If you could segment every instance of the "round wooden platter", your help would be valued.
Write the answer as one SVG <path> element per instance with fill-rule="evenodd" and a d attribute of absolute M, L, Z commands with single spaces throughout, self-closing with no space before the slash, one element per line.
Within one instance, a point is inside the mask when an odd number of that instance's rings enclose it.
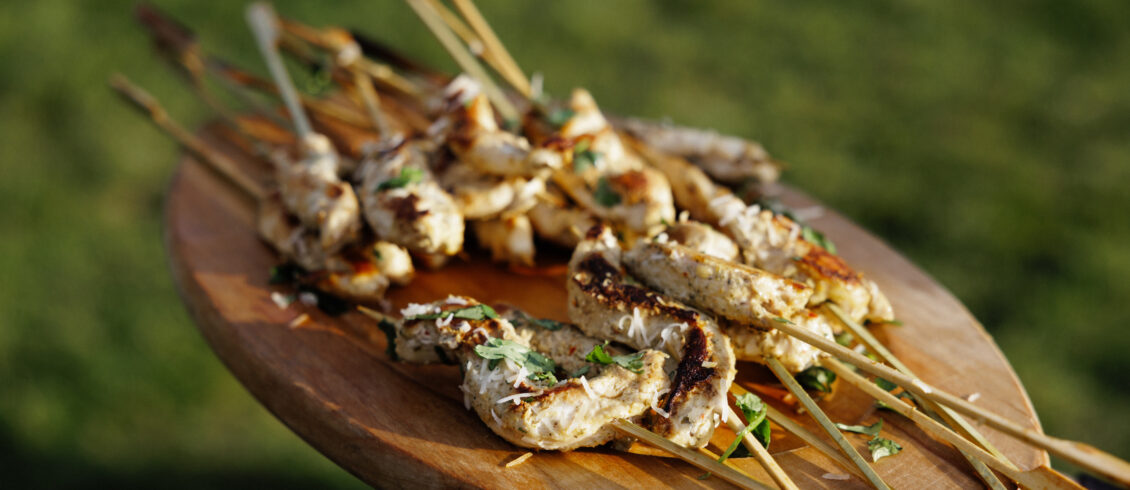
<path fill-rule="evenodd" d="M 395 362 L 386 355 L 386 339 L 372 320 L 354 311 L 335 317 L 299 303 L 281 309 L 269 298 L 272 291 L 293 292 L 269 283 L 269 271 L 280 259 L 256 237 L 254 227 L 255 202 L 191 158 L 185 158 L 172 179 L 167 199 L 165 239 L 174 278 L 183 300 L 207 341 L 230 370 L 266 408 L 315 448 L 362 480 L 374 486 L 575 487 L 715 487 L 728 485 L 716 477 L 697 479 L 704 472 L 680 460 L 618 452 L 603 448 L 539 453 L 520 465 L 506 469 L 505 464 L 526 452 L 494 435 L 473 413 L 464 409 L 458 367 L 409 365 Z M 1039 421 L 1013 370 L 986 331 L 951 294 L 887 245 L 829 209 L 811 223 L 830 237 L 850 263 L 876 281 L 890 298 L 904 326 L 883 326 L 875 332 L 924 381 L 960 396 L 979 394 L 977 404 L 1035 429 Z M 893 413 L 876 411 L 869 397 L 840 381 L 835 392 L 821 403 L 834 421 L 853 424 L 884 420 L 883 435 L 898 442 L 905 450 L 874 464 L 879 474 L 895 488 L 980 487 L 980 483 L 959 454 Z M 469 260 L 458 260 L 438 271 L 421 271 L 410 286 L 390 292 L 393 308 L 462 293 L 486 302 L 509 302 L 540 316 L 566 321 L 565 275 L 518 276 L 472 252 Z M 824 475 L 848 473 L 814 450 L 774 426 L 771 451 L 800 487 L 866 487 L 862 479 L 831 480 Z M 783 392 L 763 366 L 740 362 L 738 381 L 790 414 L 797 410 L 780 402 Z M 983 426 L 988 439 L 1022 469 L 1048 464 L 1047 454 Z M 250 157 L 213 126 L 201 135 L 263 182 L 268 178 L 266 165 Z M 811 198 L 782 185 L 779 198 L 794 209 L 818 205 Z M 772 482 L 752 457 L 734 461 L 760 481 Z M 720 427 L 712 442 L 717 453 L 732 440 L 732 432 Z M 819 428 L 803 413 L 792 417 L 819 434 Z M 866 456 L 866 436 L 847 435 Z M 539 265 L 564 261 L 568 252 L 559 252 L 551 259 L 539 258 Z M 287 325 L 304 312 L 311 320 L 293 329 Z"/>

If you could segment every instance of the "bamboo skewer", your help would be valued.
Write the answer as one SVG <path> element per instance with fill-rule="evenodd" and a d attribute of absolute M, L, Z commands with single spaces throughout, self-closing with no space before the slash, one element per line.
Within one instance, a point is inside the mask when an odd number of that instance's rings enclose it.
<path fill-rule="evenodd" d="M 873 361 L 864 356 L 821 336 L 789 323 L 778 323 L 774 327 L 809 344 L 872 375 L 884 378 L 902 387 L 913 394 L 931 400 L 984 423 L 1037 447 L 1045 449 L 1079 466 L 1125 485 L 1130 485 L 1130 464 L 1092 446 L 1078 442 L 1055 438 L 1025 427 L 956 396 L 945 392 L 887 366 Z"/>
<path fill-rule="evenodd" d="M 938 418 L 957 430 L 965 437 L 973 441 L 988 451 L 1001 461 L 1015 468 L 1010 461 L 993 446 L 983 435 L 957 414 L 945 407 L 939 405 L 932 401 L 919 398 L 915 396 L 915 400 L 926 410 L 927 415 Z M 826 308 L 834 314 L 867 348 L 876 353 L 887 362 L 900 371 L 910 376 L 918 377 L 861 325 L 851 319 L 836 304 L 828 303 Z M 972 466 L 984 483 L 995 490 L 1004 490 L 1004 485 L 988 468 L 985 463 L 966 452 L 959 449 L 962 455 Z"/>
<path fill-rule="evenodd" d="M 1028 488 L 1065 488 L 1076 489 L 1081 487 L 1063 478 L 1058 478 L 1040 470 L 1021 471 L 1009 462 L 990 453 L 940 423 L 857 373 L 843 363 L 831 358 L 823 360 L 823 365 L 831 369 L 841 378 L 910 419 L 924 429 L 948 442 L 957 448 L 970 454 L 1024 486 Z"/>
<path fill-rule="evenodd" d="M 519 116 L 518 112 L 494 82 L 456 37 L 431 6 L 423 0 L 405 0 L 463 70 L 478 81 L 482 86 L 484 92 L 505 120 L 518 120 Z"/>
<path fill-rule="evenodd" d="M 766 357 L 766 363 L 772 372 L 801 403 L 813 419 L 817 421 L 830 437 L 835 441 L 842 451 L 864 475 L 871 484 L 879 489 L 890 489 L 886 484 L 843 435 L 830 419 L 800 385 L 779 360 L 773 357 Z"/>
<path fill-rule="evenodd" d="M 792 480 L 784 471 L 769 452 L 751 433 L 747 432 L 743 436 L 742 442 L 751 453 L 766 470 L 774 481 L 780 488 L 788 490 L 800 490 Z M 741 415 L 737 414 L 732 408 L 726 407 L 730 412 L 727 417 L 727 425 L 736 433 L 742 433 L 746 426 L 740 420 Z"/>
<path fill-rule="evenodd" d="M 209 147 L 206 143 L 172 119 L 155 98 L 120 74 L 115 74 L 110 81 L 111 87 L 136 108 L 148 115 L 151 122 L 168 135 L 182 147 L 200 159 L 204 164 L 235 185 L 257 201 L 262 200 L 267 193 L 263 186 L 238 170 L 236 164 L 225 156 Z"/>
<path fill-rule="evenodd" d="M 731 467 L 718 462 L 716 456 L 709 456 L 700 452 L 682 447 L 642 427 L 624 419 L 619 419 L 612 422 L 613 427 L 621 432 L 664 450 L 739 487 L 750 489 L 769 489 L 765 485 Z"/>
<path fill-rule="evenodd" d="M 314 133 L 311 125 L 303 109 L 298 93 L 293 84 L 278 52 L 277 47 L 279 36 L 279 27 L 277 18 L 270 4 L 262 2 L 252 3 L 247 9 L 246 14 L 248 23 L 252 30 L 258 46 L 278 89 L 279 93 L 291 116 L 295 131 L 300 140 L 305 140 Z"/>
<path fill-rule="evenodd" d="M 456 7 L 478 35 L 489 57 L 495 59 L 502 70 L 503 75 L 517 91 L 527 98 L 531 98 L 531 89 L 529 81 L 522 72 L 514 59 L 499 39 L 491 27 L 471 0 L 452 0 Z"/>

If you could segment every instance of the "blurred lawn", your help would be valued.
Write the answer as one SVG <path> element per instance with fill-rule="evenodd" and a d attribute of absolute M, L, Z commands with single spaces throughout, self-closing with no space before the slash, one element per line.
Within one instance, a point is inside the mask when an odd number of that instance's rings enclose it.
<path fill-rule="evenodd" d="M 954 291 L 988 327 L 1020 374 L 1049 433 L 1087 441 L 1123 457 L 1130 456 L 1130 330 L 1130 218 L 1130 66 L 1125 57 L 1130 51 L 1130 4 L 1114 0 L 990 6 L 979 2 L 809 2 L 803 5 L 762 2 L 483 2 L 483 8 L 526 71 L 542 71 L 553 94 L 586 85 L 610 112 L 672 119 L 756 138 L 792 167 L 786 178 L 883 237 Z M 23 486 L 200 487 L 357 487 L 360 483 L 319 456 L 257 405 L 216 360 L 187 318 L 170 281 L 161 244 L 161 198 L 176 155 L 173 145 L 110 95 L 104 80 L 120 70 L 156 93 L 179 119 L 196 125 L 210 117 L 151 52 L 132 20 L 130 2 L 7 2 L 0 6 L 0 348 L 0 481 Z M 452 65 L 400 2 L 369 2 L 331 10 L 300 2 L 279 2 L 279 11 L 317 25 L 341 24 L 362 28 L 445 68 Z M 200 33 L 207 47 L 261 70 L 238 2 L 161 2 Z"/>

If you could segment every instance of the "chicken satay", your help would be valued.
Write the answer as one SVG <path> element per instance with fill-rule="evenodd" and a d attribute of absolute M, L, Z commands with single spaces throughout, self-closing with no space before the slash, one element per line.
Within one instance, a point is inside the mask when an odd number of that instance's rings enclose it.
<path fill-rule="evenodd" d="M 722 135 L 712 130 L 705 130 L 644 121 L 637 119 L 626 119 L 617 123 L 621 127 L 650 146 L 660 151 L 681 157 L 693 163 L 707 173 L 715 180 L 729 184 L 741 184 L 752 180 L 759 183 L 774 183 L 780 176 L 780 165 L 772 159 L 760 144 L 733 136 Z"/>
<path fill-rule="evenodd" d="M 678 208 L 687 212 L 695 220 L 717 226 L 719 218 L 709 204 L 718 197 L 731 194 L 728 189 L 715 183 L 706 173 L 683 158 L 663 153 L 633 137 L 625 137 L 624 139 L 632 149 L 645 158 L 646 162 L 664 175 L 671 184 L 674 201 Z"/>
<path fill-rule="evenodd" d="M 294 262 L 308 272 L 308 281 L 317 288 L 344 299 L 366 303 L 374 303 L 382 299 L 390 284 L 404 285 L 411 281 L 415 271 L 407 251 L 397 245 L 379 241 L 366 246 L 358 243 L 333 254 L 327 254 L 314 233 L 302 227 L 297 219 L 288 214 L 279 197 L 275 194 L 266 197 L 260 204 L 257 226 L 261 237 L 272 246 L 286 260 Z"/>
<path fill-rule="evenodd" d="M 283 202 L 288 210 L 293 214 L 307 227 L 318 232 L 322 248 L 331 252 L 339 249 L 355 239 L 361 227 L 360 214 L 357 198 L 351 186 L 338 178 L 338 157 L 329 140 L 320 134 L 312 133 L 301 141 L 303 158 L 300 162 L 292 162 L 281 156 L 273 159 L 276 167 L 276 175 Z"/>
<path fill-rule="evenodd" d="M 603 444 L 619 436 L 610 424 L 617 419 L 638 419 L 653 403 L 666 381 L 663 366 L 666 355 L 657 351 L 641 351 L 638 374 L 617 364 L 600 366 L 576 378 L 558 380 L 553 374 L 555 363 L 525 344 L 509 322 L 471 298 L 451 297 L 446 300 L 424 305 L 411 305 L 401 312 L 406 317 L 397 329 L 396 350 L 401 359 L 428 362 L 434 362 L 444 357 L 459 364 L 464 373 L 463 392 L 466 407 L 475 411 L 491 430 L 510 442 L 523 447 L 551 450 L 566 450 Z M 472 315 L 460 314 L 471 310 L 483 313 Z"/>
<path fill-rule="evenodd" d="M 597 366 L 584 358 L 597 346 L 601 346 L 602 351 L 611 356 L 620 356 L 628 353 L 614 344 L 610 344 L 605 340 L 590 336 L 573 324 L 537 318 L 511 305 L 495 305 L 496 311 L 513 325 L 521 343 L 553 360 L 563 373 L 588 372 Z"/>
<path fill-rule="evenodd" d="M 468 166 L 455 163 L 436 166 L 438 181 L 443 188 L 449 192 L 466 219 L 487 219 L 507 215 L 524 213 L 536 205 L 539 197 L 545 190 L 545 181 L 539 178 L 511 177 L 501 177 L 484 174 Z"/>
<path fill-rule="evenodd" d="M 670 184 L 662 174 L 645 166 L 637 157 L 626 150 L 618 135 L 608 123 L 587 91 L 576 89 L 570 100 L 571 117 L 565 121 L 557 135 L 542 143 L 544 147 L 557 149 L 570 164 L 553 174 L 553 181 L 581 206 L 601 218 L 625 226 L 637 235 L 649 236 L 655 232 L 663 221 L 672 222 L 675 214 Z"/>
<path fill-rule="evenodd" d="M 535 247 L 531 222 L 524 214 L 510 217 L 471 221 L 471 227 L 480 245 L 491 252 L 492 260 L 517 265 L 534 266 Z"/>
<path fill-rule="evenodd" d="M 403 246 L 415 254 L 431 258 L 454 255 L 462 249 L 464 230 L 463 216 L 448 193 L 439 187 L 427 165 L 430 143 L 416 139 L 374 156 L 363 164 L 359 171 L 360 189 L 366 219 L 378 237 Z"/>
<path fill-rule="evenodd" d="M 596 217 L 592 213 L 570 204 L 565 197 L 555 187 L 550 189 L 543 197 L 527 214 L 537 235 L 543 239 L 571 249 L 577 245 L 584 233 L 598 222 Z"/>
<path fill-rule="evenodd" d="M 748 206 L 734 195 L 717 197 L 711 207 L 720 218 L 719 225 L 732 237 L 742 250 L 745 263 L 777 274 L 781 274 L 809 284 L 814 289 L 808 303 L 814 306 L 825 301 L 831 301 L 841 307 L 854 320 L 890 321 L 894 318 L 892 306 L 875 284 L 853 269 L 840 257 L 807 239 L 803 227 L 786 216 L 762 209 L 756 205 Z"/>
<path fill-rule="evenodd" d="M 664 232 L 668 239 L 704 254 L 716 257 L 720 259 L 733 262 L 739 258 L 740 251 L 737 245 L 729 237 L 703 222 L 689 221 L 680 221 L 673 225 L 666 228 Z"/>
<path fill-rule="evenodd" d="M 577 247 L 571 260 L 567 282 L 570 319 L 589 335 L 619 342 L 632 347 L 662 349 L 679 361 L 660 410 L 650 421 L 657 433 L 685 447 L 702 447 L 708 442 L 715 428 L 728 414 L 726 395 L 736 373 L 735 357 L 729 342 L 713 319 L 670 298 L 635 284 L 620 266 L 620 250 L 615 238 L 607 228 L 596 226 L 588 231 L 585 238 Z"/>
<path fill-rule="evenodd" d="M 645 284 L 674 298 L 739 323 L 756 325 L 765 328 L 773 328 L 774 319 L 791 317 L 804 309 L 813 290 L 802 283 L 755 268 L 723 260 L 668 241 L 664 243 L 654 240 L 639 240 L 634 247 L 624 252 L 623 261 L 628 270 Z"/>

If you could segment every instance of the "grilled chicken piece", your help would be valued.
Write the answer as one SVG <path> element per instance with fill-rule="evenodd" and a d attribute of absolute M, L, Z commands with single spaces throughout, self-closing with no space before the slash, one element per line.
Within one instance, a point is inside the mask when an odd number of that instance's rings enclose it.
<path fill-rule="evenodd" d="M 484 174 L 466 165 L 456 164 L 447 164 L 436 169 L 440 185 L 449 192 L 466 219 L 487 219 L 507 215 L 524 213 L 536 205 L 540 196 L 545 192 L 545 180 L 540 178 L 510 177 L 502 177 Z"/>
<path fill-rule="evenodd" d="M 716 225 L 720 217 L 710 208 L 710 203 L 718 197 L 731 194 L 728 189 L 715 183 L 706 173 L 683 158 L 663 153 L 635 138 L 627 137 L 624 138 L 631 148 L 644 157 L 647 163 L 662 173 L 671 184 L 674 201 L 678 208 L 687 211 L 694 220 Z"/>
<path fill-rule="evenodd" d="M 584 359 L 596 345 L 602 345 L 604 352 L 611 356 L 623 355 L 627 353 L 615 345 L 607 344 L 605 340 L 592 337 L 587 335 L 575 325 L 561 322 L 536 318 L 511 305 L 496 305 L 495 308 L 502 317 L 510 321 L 522 343 L 554 360 L 558 368 L 565 373 L 574 373 L 587 367 L 589 371 L 597 366 Z"/>
<path fill-rule="evenodd" d="M 731 340 L 737 356 L 740 360 L 764 363 L 766 357 L 775 357 L 791 372 L 799 372 L 817 364 L 823 354 L 822 351 L 777 329 L 763 329 L 724 320 L 719 322 L 723 331 Z M 811 310 L 803 310 L 787 320 L 798 326 L 830 339 L 834 338 L 832 324 L 827 317 Z"/>
<path fill-rule="evenodd" d="M 755 325 L 773 329 L 773 318 L 788 318 L 804 309 L 813 291 L 806 285 L 769 272 L 719 259 L 671 242 L 639 240 L 634 247 L 624 253 L 623 260 L 628 269 L 645 284 L 675 298 L 736 322 Z"/>
<path fill-rule="evenodd" d="M 708 442 L 715 428 L 729 413 L 726 396 L 735 374 L 735 357 L 729 342 L 713 319 L 670 298 L 634 284 L 620 266 L 620 250 L 615 238 L 607 228 L 598 226 L 590 229 L 585 238 L 577 247 L 571 260 L 567 282 L 570 319 L 589 335 L 619 342 L 632 347 L 662 349 L 679 362 L 661 407 L 651 420 L 654 430 L 666 438 L 686 447 L 702 447 Z"/>
<path fill-rule="evenodd" d="M 802 227 L 787 217 L 762 209 L 756 205 L 748 206 L 734 195 L 718 197 L 710 206 L 720 216 L 719 225 L 732 237 L 742 250 L 745 263 L 774 273 L 783 275 L 808 284 L 814 289 L 808 303 L 813 306 L 829 300 L 838 305 L 854 320 L 891 321 L 894 316 L 890 303 L 874 283 L 852 269 L 842 258 L 807 240 L 802 232 Z"/>
<path fill-rule="evenodd" d="M 338 250 L 354 239 L 361 228 L 358 200 L 351 186 L 338 178 L 338 155 L 327 138 L 319 134 L 313 134 L 302 142 L 302 153 L 306 156 L 296 164 L 283 157 L 275 158 L 276 175 L 284 205 L 308 229 L 317 230 L 321 248 L 331 253 Z"/>
<path fill-rule="evenodd" d="M 505 318 L 484 318 L 477 320 L 456 319 L 451 316 L 435 319 L 412 319 L 423 314 L 449 312 L 479 304 L 471 298 L 451 297 L 446 300 L 425 305 L 410 305 L 401 313 L 406 317 L 397 330 L 396 351 L 402 359 L 427 362 L 440 361 L 440 354 L 459 363 L 464 372 L 464 381 L 461 387 L 467 409 L 473 409 L 492 431 L 516 445 L 535 449 L 566 450 L 603 444 L 618 436 L 610 423 L 618 419 L 637 419 L 649 408 L 666 382 L 663 366 L 665 354 L 655 351 L 645 351 L 642 356 L 642 369 L 639 375 L 617 365 L 595 366 L 597 372 L 559 381 L 542 378 L 531 380 L 527 368 L 508 359 L 495 363 L 479 355 L 474 349 L 496 339 L 513 342 L 524 352 L 530 349 Z"/>
<path fill-rule="evenodd" d="M 738 184 L 753 180 L 760 183 L 771 183 L 779 179 L 780 167 L 768 154 L 760 144 L 733 136 L 723 135 L 711 130 L 704 130 L 650 122 L 634 119 L 627 119 L 617 124 L 650 146 L 660 151 L 684 158 L 699 167 L 716 180 L 729 184 Z"/>
<path fill-rule="evenodd" d="M 427 142 L 413 141 L 379 154 L 363 163 L 360 169 L 361 197 L 366 219 L 378 237 L 403 246 L 412 252 L 424 256 L 448 256 L 456 254 L 463 248 L 464 218 L 449 194 L 439 187 L 427 165 L 428 154 L 431 148 Z"/>
<path fill-rule="evenodd" d="M 532 150 L 528 141 L 523 137 L 501 130 L 496 123 L 494 111 L 485 95 L 477 94 L 465 102 L 458 102 L 462 97 L 455 97 L 453 101 L 457 102 L 447 116 L 450 120 L 442 122 L 446 130 L 446 142 L 462 162 L 481 172 L 494 175 L 531 177 L 547 173 L 563 165 L 562 157 L 552 152 Z"/>
<path fill-rule="evenodd" d="M 650 236 L 663 221 L 674 221 L 674 208 L 670 184 L 662 174 L 645 166 L 637 157 L 626 150 L 619 136 L 608 123 L 588 92 L 578 89 L 573 92 L 570 102 L 571 117 L 563 124 L 557 135 L 542 143 L 544 148 L 559 151 L 567 165 L 553 174 L 553 181 L 581 206 L 601 218 L 625 226 L 637 235 Z"/>
<path fill-rule="evenodd" d="M 358 302 L 371 303 L 381 300 L 390 284 L 404 285 L 411 281 L 414 271 L 410 257 L 405 250 L 396 245 L 386 242 L 375 242 L 368 246 L 357 244 L 346 248 L 335 254 L 326 254 L 315 234 L 301 227 L 296 219 L 287 214 L 281 200 L 276 194 L 265 199 L 260 205 L 258 223 L 259 235 L 273 246 L 282 257 L 297 264 L 310 273 L 309 278 L 314 286 L 341 298 Z"/>
<path fill-rule="evenodd" d="M 539 237 L 570 249 L 576 246 L 584 232 L 596 224 L 597 220 L 592 213 L 570 204 L 557 188 L 553 186 L 527 214 L 530 219 L 534 229 Z"/>
<path fill-rule="evenodd" d="M 667 228 L 664 232 L 669 239 L 677 243 L 704 254 L 712 256 L 727 261 L 736 261 L 739 256 L 739 250 L 736 244 L 728 237 L 705 223 L 687 220 L 679 222 Z"/>
<path fill-rule="evenodd" d="M 517 265 L 534 266 L 535 249 L 532 226 L 529 219 L 524 215 L 518 215 L 513 217 L 471 221 L 471 226 L 480 245 L 491 251 L 492 260 Z"/>

